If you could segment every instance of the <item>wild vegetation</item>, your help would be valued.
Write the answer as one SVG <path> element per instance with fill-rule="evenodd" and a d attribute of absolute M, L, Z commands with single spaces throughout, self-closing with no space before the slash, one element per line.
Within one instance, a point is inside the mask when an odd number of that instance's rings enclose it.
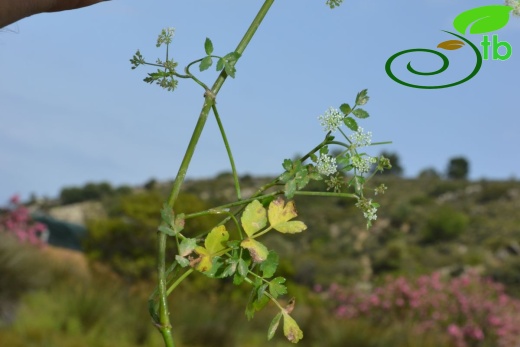
<path fill-rule="evenodd" d="M 379 197 L 382 206 L 371 230 L 364 228 L 362 213 L 343 199 L 310 200 L 305 197 L 295 197 L 299 212 L 307 216 L 308 232 L 295 239 L 266 235 L 265 244 L 286 256 L 279 266 L 279 273 L 288 279 L 287 285 L 299 304 L 293 314 L 306 334 L 299 344 L 306 346 L 343 346 L 349 344 L 360 346 L 497 346 L 518 338 L 511 316 L 520 295 L 520 217 L 517 212 L 520 205 L 520 184 L 516 181 L 487 181 L 447 180 L 429 176 L 416 179 L 404 179 L 391 175 L 384 178 L 388 191 Z M 146 317 L 147 296 L 152 287 L 155 227 L 168 184 L 156 182 L 147 189 L 139 188 L 125 194 L 106 194 L 101 200 L 107 215 L 88 223 L 89 237 L 84 240 L 85 253 L 89 259 L 89 276 L 84 276 L 76 265 L 72 271 L 56 258 L 48 257 L 43 248 L 21 243 L 7 233 L 0 233 L 1 280 L 0 301 L 3 308 L 16 304 L 19 310 L 4 310 L 0 341 L 10 346 L 154 346 L 161 343 L 153 325 Z M 178 333 L 173 336 L 178 346 L 264 346 L 266 342 L 265 325 L 277 311 L 270 305 L 249 323 L 244 314 L 244 295 L 249 288 L 232 286 L 229 281 L 214 283 L 201 274 L 183 281 L 183 291 L 169 303 L 179 313 L 171 316 Z M 214 179 L 188 182 L 179 200 L 188 208 L 199 209 L 225 201 L 234 190 L 232 175 L 222 174 Z M 425 299 L 414 303 L 411 298 L 422 293 L 422 298 L 433 298 L 431 290 L 442 297 L 438 307 L 459 307 L 439 319 Z M 245 176 L 240 178 L 244 192 L 271 178 Z M 278 334 L 270 343 L 274 346 L 291 345 Z M 211 220 L 201 220 L 195 230 L 203 230 L 214 224 Z M 289 302 L 290 297 L 281 296 L 283 302 Z"/>

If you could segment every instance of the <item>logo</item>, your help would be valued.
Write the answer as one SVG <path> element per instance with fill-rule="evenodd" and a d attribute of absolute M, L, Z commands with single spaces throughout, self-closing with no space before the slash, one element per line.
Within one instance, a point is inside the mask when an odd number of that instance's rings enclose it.
<path fill-rule="evenodd" d="M 448 58 L 442 53 L 435 50 L 423 48 L 417 48 L 401 51 L 391 56 L 387 61 L 385 65 L 386 72 L 391 79 L 398 83 L 412 88 L 431 89 L 436 89 L 452 87 L 466 82 L 475 76 L 479 71 L 482 65 L 482 61 L 491 59 L 496 60 L 506 60 L 510 58 L 512 54 L 512 47 L 507 41 L 500 41 L 497 34 L 489 35 L 488 33 L 501 29 L 508 23 L 512 7 L 504 5 L 489 5 L 471 9 L 461 13 L 454 19 L 453 24 L 456 31 L 462 35 L 450 31 L 442 30 L 456 38 L 438 43 L 437 48 L 448 50 L 456 50 L 462 48 L 467 45 L 473 50 L 476 58 L 475 66 L 469 75 L 458 81 L 451 83 L 442 85 L 430 86 L 419 85 L 406 82 L 396 77 L 392 70 L 392 64 L 396 58 L 409 53 L 416 52 L 422 52 L 436 55 L 442 59 L 443 64 L 439 69 L 429 72 L 425 72 L 419 71 L 413 68 L 410 61 L 407 65 L 407 70 L 413 74 L 421 76 L 430 76 L 439 74 L 447 70 L 449 63 Z M 469 34 L 482 34 L 482 40 L 480 44 L 482 51 L 464 36 L 469 28 Z"/>

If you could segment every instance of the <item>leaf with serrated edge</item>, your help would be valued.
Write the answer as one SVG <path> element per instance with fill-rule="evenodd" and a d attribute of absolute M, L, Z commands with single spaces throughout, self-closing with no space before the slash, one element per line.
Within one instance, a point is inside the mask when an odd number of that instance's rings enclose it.
<path fill-rule="evenodd" d="M 280 320 L 282 316 L 282 314 L 280 311 L 273 319 L 271 323 L 270 324 L 268 331 L 268 340 L 270 340 L 273 338 L 276 331 L 279 325 Z"/>
<path fill-rule="evenodd" d="M 266 260 L 269 252 L 266 246 L 259 242 L 255 240 L 250 238 L 246 238 L 241 242 L 241 246 L 246 249 L 248 249 L 251 255 L 251 257 L 255 263 L 260 263 Z"/>
<path fill-rule="evenodd" d="M 187 256 L 188 255 L 195 249 L 196 245 L 196 239 L 190 238 L 186 238 L 181 241 L 181 242 L 179 246 L 179 255 L 183 257 Z"/>
<path fill-rule="evenodd" d="M 303 338 L 303 333 L 296 322 L 287 312 L 283 311 L 282 312 L 284 320 L 283 323 L 283 328 L 284 334 L 289 341 L 293 343 L 297 343 L 299 341 Z"/>
<path fill-rule="evenodd" d="M 176 234 L 174 230 L 164 224 L 163 224 L 158 227 L 158 229 L 159 231 L 167 235 L 171 236 L 175 236 L 175 234 Z"/>
<path fill-rule="evenodd" d="M 242 226 L 248 236 L 251 236 L 258 231 L 265 227 L 267 223 L 266 210 L 258 200 L 254 200 L 253 202 L 249 203 L 246 207 L 241 219 Z"/>
<path fill-rule="evenodd" d="M 279 263 L 279 257 L 277 253 L 271 250 L 268 255 L 267 259 L 260 265 L 260 269 L 262 272 L 262 277 L 265 278 L 269 278 L 273 276 L 276 271 L 277 268 Z"/>
<path fill-rule="evenodd" d="M 210 39 L 208 38 L 206 38 L 204 46 L 205 46 L 205 51 L 207 55 L 211 55 L 213 51 L 213 45 Z"/>
<path fill-rule="evenodd" d="M 207 236 L 205 240 L 205 247 L 209 253 L 213 255 L 226 248 L 226 242 L 229 238 L 229 234 L 224 225 L 220 225 L 212 229 L 210 233 Z"/>
<path fill-rule="evenodd" d="M 289 201 L 286 206 L 283 198 L 279 197 L 270 203 L 268 212 L 268 216 L 270 224 L 275 228 L 278 224 L 289 221 L 291 219 L 297 216 L 297 213 L 293 201 Z"/>
<path fill-rule="evenodd" d="M 276 298 L 281 295 L 283 295 L 287 293 L 287 287 L 282 283 L 285 283 L 286 279 L 282 277 L 277 277 L 270 281 L 269 284 L 269 291 L 271 295 L 275 298 Z"/>
<path fill-rule="evenodd" d="M 350 105 L 345 103 L 340 106 L 340 110 L 344 115 L 348 115 L 352 110 L 350 106 Z"/>
<path fill-rule="evenodd" d="M 358 129 L 358 125 L 356 121 L 353 118 L 349 117 L 345 117 L 343 120 L 344 124 L 350 129 L 353 131 L 357 131 Z"/>
<path fill-rule="evenodd" d="M 201 71 L 207 70 L 212 64 L 212 57 L 208 56 L 207 56 L 200 62 L 199 69 Z"/>
<path fill-rule="evenodd" d="M 369 116 L 368 112 L 360 108 L 356 108 L 358 109 L 354 109 L 352 113 L 358 118 L 365 119 L 363 118 L 368 118 Z"/>

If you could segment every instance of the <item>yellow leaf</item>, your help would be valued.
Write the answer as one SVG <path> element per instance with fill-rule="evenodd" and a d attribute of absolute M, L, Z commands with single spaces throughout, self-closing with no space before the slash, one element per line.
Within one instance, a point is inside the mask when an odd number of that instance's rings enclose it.
<path fill-rule="evenodd" d="M 205 246 L 209 253 L 213 255 L 226 248 L 225 242 L 229 239 L 229 234 L 224 225 L 220 225 L 220 226 L 213 228 L 207 236 L 205 240 Z"/>
<path fill-rule="evenodd" d="M 212 265 L 212 257 L 211 255 L 206 248 L 199 246 L 197 247 L 196 247 L 194 251 L 198 254 L 199 254 L 199 260 L 195 267 L 195 269 L 201 272 L 209 271 L 211 269 Z"/>
<path fill-rule="evenodd" d="M 282 233 L 298 233 L 302 231 L 307 229 L 307 225 L 300 221 L 291 221 L 287 222 L 281 223 L 275 226 L 274 229 Z"/>
<path fill-rule="evenodd" d="M 269 221 L 273 227 L 280 223 L 286 222 L 293 218 L 297 216 L 297 213 L 293 201 L 289 201 L 286 206 L 283 198 L 279 197 L 278 199 L 273 201 L 270 203 L 268 213 Z"/>
<path fill-rule="evenodd" d="M 209 271 L 212 267 L 213 257 L 219 252 L 226 248 L 225 242 L 229 239 L 229 234 L 224 225 L 222 225 L 212 229 L 212 231 L 206 236 L 205 243 L 205 247 L 199 246 L 195 247 L 194 251 L 199 255 L 199 259 L 195 259 L 197 262 L 195 266 L 195 269 L 201 272 Z"/>
<path fill-rule="evenodd" d="M 242 225 L 247 235 L 251 236 L 258 231 L 265 227 L 267 222 L 266 211 L 262 204 L 258 200 L 254 200 L 254 201 L 247 205 L 241 219 Z"/>
<path fill-rule="evenodd" d="M 246 249 L 248 249 L 254 262 L 257 263 L 263 262 L 267 259 L 269 252 L 265 245 L 255 240 L 250 238 L 246 238 L 241 242 L 241 246 Z"/>
<path fill-rule="evenodd" d="M 295 221 L 289 222 L 289 220 L 297 216 L 296 207 L 295 209 L 294 201 L 289 201 L 284 207 L 285 201 L 280 197 L 276 200 L 271 202 L 269 206 L 268 215 L 270 224 L 274 229 L 283 233 L 295 233 L 303 231 L 307 228 L 303 222 L 299 221 Z"/>
<path fill-rule="evenodd" d="M 296 322 L 287 312 L 283 311 L 282 310 L 283 318 L 283 328 L 284 334 L 289 341 L 293 343 L 296 343 L 303 338 L 303 333 Z"/>

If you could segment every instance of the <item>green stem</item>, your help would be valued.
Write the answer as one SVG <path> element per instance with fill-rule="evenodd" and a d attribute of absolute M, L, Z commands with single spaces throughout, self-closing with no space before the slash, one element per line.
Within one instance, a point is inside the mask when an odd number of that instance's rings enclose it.
<path fill-rule="evenodd" d="M 199 139 L 208 117 L 209 112 L 215 101 L 216 96 L 228 76 L 223 69 L 211 89 L 211 93 L 206 92 L 204 103 L 194 130 L 172 188 L 168 201 L 168 204 L 172 209 L 178 196 Z M 158 254 L 157 258 L 159 305 L 159 322 L 158 327 L 163 337 L 166 347 L 175 347 L 172 334 L 167 302 L 166 275 L 165 267 L 166 255 L 166 241 L 167 235 L 163 233 L 158 233 Z M 242 39 L 237 46 L 236 52 L 242 55 L 271 6 L 275 0 L 266 0 L 262 6 Z"/>
<path fill-rule="evenodd" d="M 260 195 L 256 195 L 250 198 L 223 205 L 210 209 L 203 211 L 198 212 L 185 215 L 184 219 L 188 219 L 198 217 L 206 215 L 215 214 L 214 210 L 219 210 L 232 207 L 244 205 L 255 200 L 278 195 L 283 194 L 283 191 L 277 191 L 268 194 Z M 229 220 L 230 217 L 226 217 L 226 220 Z M 224 211 L 220 213 L 225 213 Z"/>
<path fill-rule="evenodd" d="M 237 173 L 235 165 L 233 156 L 227 138 L 226 134 L 219 115 L 215 104 L 213 104 L 212 109 L 220 131 L 222 138 L 224 142 L 230 163 L 232 170 L 234 180 L 235 188 L 237 195 L 237 200 L 241 200 L 241 191 Z"/>
<path fill-rule="evenodd" d="M 346 193 L 323 192 L 314 191 L 295 191 L 294 194 L 296 195 L 317 196 L 337 197 L 348 198 L 359 198 L 356 194 Z"/>
<path fill-rule="evenodd" d="M 194 271 L 193 268 L 191 268 L 188 270 L 182 275 L 169 287 L 167 291 L 167 295 L 171 294 L 172 291 L 186 278 Z"/>

